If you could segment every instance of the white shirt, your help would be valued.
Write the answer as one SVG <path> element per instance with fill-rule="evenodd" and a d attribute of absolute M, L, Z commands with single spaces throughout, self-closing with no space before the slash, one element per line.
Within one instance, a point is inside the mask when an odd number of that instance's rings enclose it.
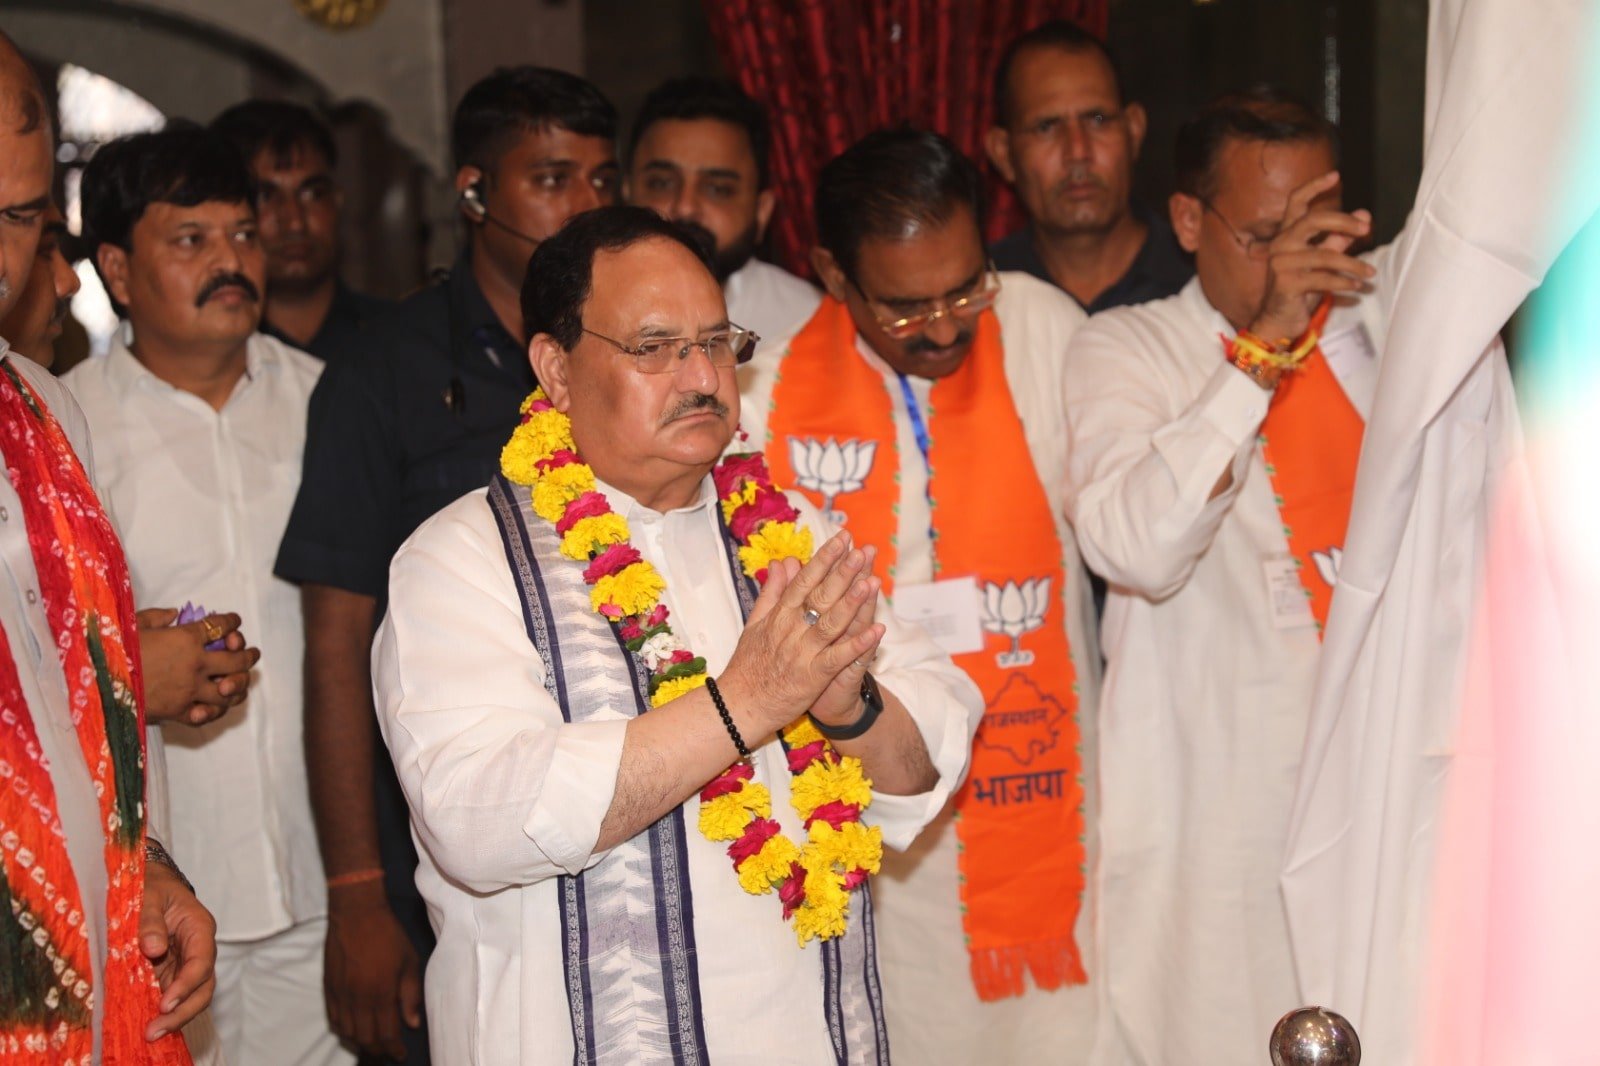
<path fill-rule="evenodd" d="M 63 378 L 95 428 L 101 455 L 100 484 L 120 523 L 138 605 L 178 607 L 187 602 L 241 615 L 243 634 L 263 652 L 246 701 L 207 726 L 164 725 L 174 823 L 169 846 L 218 920 L 219 940 L 256 940 L 325 913 L 325 888 L 311 815 L 302 740 L 303 623 L 296 588 L 272 575 L 273 561 L 299 484 L 309 396 L 322 369 L 320 361 L 258 333 L 248 341 L 246 373 L 221 411 L 154 376 L 117 340 L 107 356 L 82 363 Z"/>
<path fill-rule="evenodd" d="M 106 937 L 104 914 L 107 885 L 100 813 L 94 785 L 71 716 L 64 674 L 55 652 L 55 641 L 42 600 L 20 501 L 9 478 L 0 476 L 0 617 L 50 774 L 69 858 L 79 890 L 97 985 L 106 963 Z M 77 404 L 51 373 L 32 361 L 10 353 L 4 339 L 0 337 L 0 356 L 18 371 L 56 417 L 93 483 L 95 474 L 88 426 Z M 146 777 L 146 809 L 149 835 L 164 842 L 170 838 L 166 817 L 164 764 L 157 729 L 147 730 Z M 96 995 L 93 1022 L 95 1062 L 99 1061 L 104 995 Z"/>
<path fill-rule="evenodd" d="M 1084 1061 L 1094 1032 L 1094 992 L 1087 984 L 1046 993 L 1031 986 L 1025 996 L 987 1003 L 978 1000 L 970 979 L 960 907 L 959 850 L 951 807 L 943 812 L 904 855 L 885 855 L 884 874 L 876 885 L 879 944 L 892 1049 L 897 1060 L 921 1064 L 1032 1061 L 1062 1064 Z M 1091 867 L 1095 845 L 1094 726 L 1100 667 L 1090 589 L 1065 514 L 1066 457 L 1061 381 L 1068 343 L 1086 318 L 1080 307 L 1057 288 L 1023 273 L 1006 271 L 994 308 L 1000 324 L 1007 380 L 1063 546 L 1068 635 L 1077 676 Z M 893 410 L 899 470 L 896 588 L 933 580 L 927 476 L 898 377 L 858 336 L 857 351 L 881 375 Z M 789 335 L 772 347 L 770 360 L 757 359 L 742 390 L 742 425 L 764 446 L 778 362 L 793 338 Z M 1092 908 L 1086 900 L 1077 923 L 1077 939 L 1092 980 L 1095 971 Z M 907 378 L 921 411 L 928 411 L 932 380 Z"/>
<path fill-rule="evenodd" d="M 618 708 L 585 723 L 563 724 L 560 709 L 544 688 L 543 663 L 525 634 L 520 597 L 484 490 L 459 499 L 424 524 L 402 547 L 391 564 L 390 605 L 374 649 L 373 671 L 380 723 L 408 799 L 421 859 L 417 880 L 439 938 L 425 981 L 433 1057 L 448 1063 L 546 1063 L 572 1058 L 571 1021 L 564 984 L 556 876 L 584 871 L 604 856 L 594 846 L 612 800 L 633 695 L 618 693 Z M 823 1014 L 818 944 L 799 949 L 775 899 L 741 891 L 723 846 L 696 832 L 698 797 L 684 803 L 707 1053 L 713 1063 L 813 1063 L 834 1060 Z M 976 689 L 921 632 L 898 625 L 882 611 L 888 630 L 872 669 L 882 686 L 898 696 L 915 718 L 940 779 L 931 791 L 911 798 L 876 794 L 865 820 L 882 827 L 886 846 L 904 848 L 961 781 L 981 706 Z M 636 548 L 662 573 L 676 633 L 705 658 L 713 676 L 725 668 L 744 625 L 724 556 L 708 477 L 696 504 L 661 515 L 602 485 L 614 509 L 628 519 Z M 794 840 L 804 835 L 788 799 L 790 774 L 775 740 L 755 752 L 757 779 L 771 787 L 773 816 Z M 813 507 L 795 499 L 819 544 L 830 532 Z"/>
<path fill-rule="evenodd" d="M 1224 361 L 1220 336 L 1235 332 L 1207 301 L 1197 278 L 1174 297 L 1095 315 L 1070 347 L 1064 378 L 1069 445 L 1068 509 L 1084 560 L 1111 583 L 1101 636 L 1108 663 L 1101 701 L 1100 751 L 1102 952 L 1110 1015 L 1102 1019 L 1095 1061 L 1118 1066 L 1193 1061 L 1254 1062 L 1277 1018 L 1299 1004 L 1277 882 L 1320 646 L 1315 626 L 1275 627 L 1263 565 L 1289 551 L 1256 438 L 1270 395 Z M 1376 368 L 1369 340 L 1383 336 L 1375 300 L 1335 309 L 1324 331 L 1324 351 L 1337 378 L 1364 417 Z M 1214 500 L 1207 498 L 1226 469 L 1234 484 Z"/>
<path fill-rule="evenodd" d="M 763 339 L 758 346 L 756 358 L 761 361 L 762 354 L 781 350 L 773 347 L 774 342 L 797 330 L 813 314 L 820 302 L 821 294 L 814 286 L 779 267 L 753 257 L 724 283 L 724 295 L 730 322 L 755 332 Z"/>

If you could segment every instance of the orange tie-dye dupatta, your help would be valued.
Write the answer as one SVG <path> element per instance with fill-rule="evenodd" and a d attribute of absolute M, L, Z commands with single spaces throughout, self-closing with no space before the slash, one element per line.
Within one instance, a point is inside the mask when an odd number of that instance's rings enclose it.
<path fill-rule="evenodd" d="M 50 1064 L 91 1062 L 95 996 L 104 1004 L 100 1059 L 106 1063 L 184 1066 L 191 1061 L 181 1034 L 146 1043 L 143 1029 L 159 1012 L 159 988 L 137 941 L 144 880 L 145 805 L 143 700 L 131 583 L 118 539 L 60 425 L 8 361 L 0 361 L 0 452 L 21 504 L 39 588 L 65 679 L 74 727 L 97 794 L 108 884 L 104 913 L 108 952 L 104 974 L 94 974 L 83 911 L 102 902 L 82 900 L 67 850 L 50 771 L 40 748 L 32 709 L 25 703 L 11 638 L 0 628 L 0 892 L 0 1051 L 3 1062 Z"/>

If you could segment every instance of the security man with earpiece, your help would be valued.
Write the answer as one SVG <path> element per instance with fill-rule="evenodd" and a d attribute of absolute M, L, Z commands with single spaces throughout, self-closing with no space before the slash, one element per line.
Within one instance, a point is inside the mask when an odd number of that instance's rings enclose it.
<path fill-rule="evenodd" d="M 306 633 L 306 744 L 311 796 L 330 894 L 325 983 L 330 1017 L 341 1037 L 380 1061 L 429 1062 L 420 977 L 434 938 L 413 880 L 417 865 L 404 800 L 376 731 L 369 660 L 373 634 L 383 611 L 390 558 L 412 531 L 441 507 L 492 479 L 503 442 L 519 419 L 519 406 L 535 384 L 525 348 L 519 293 L 533 248 L 575 214 L 617 201 L 620 175 L 615 153 L 616 110 L 593 85 L 574 75 L 541 67 L 500 69 L 468 90 L 455 111 L 452 134 L 460 212 L 470 231 L 466 249 L 446 277 L 416 293 L 368 330 L 370 345 L 329 366 L 311 400 L 303 480 L 276 564 L 277 575 L 301 584 Z"/>

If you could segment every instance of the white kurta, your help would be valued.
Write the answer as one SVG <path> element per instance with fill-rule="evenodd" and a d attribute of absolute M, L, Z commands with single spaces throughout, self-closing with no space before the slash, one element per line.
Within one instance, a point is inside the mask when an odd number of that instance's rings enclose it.
<path fill-rule="evenodd" d="M 1225 361 L 1219 336 L 1233 332 L 1194 280 L 1174 297 L 1095 315 L 1073 340 L 1063 376 L 1069 443 L 1068 509 L 1085 563 L 1111 583 L 1101 634 L 1108 667 L 1100 703 L 1101 861 L 1098 878 L 1106 1004 L 1093 1061 L 1110 1066 L 1159 1066 L 1181 1062 L 1249 1063 L 1262 1058 L 1271 1025 L 1299 1002 L 1277 882 L 1319 651 L 1315 626 L 1276 627 L 1263 568 L 1290 553 L 1257 440 L 1270 396 Z M 1359 338 L 1382 336 L 1376 299 L 1334 310 L 1324 332 L 1327 359 L 1358 411 L 1369 407 L 1375 358 Z M 1213 501 L 1211 490 L 1228 469 L 1234 484 Z"/>
<path fill-rule="evenodd" d="M 179 607 L 188 600 L 216 611 L 238 612 L 246 638 L 263 651 L 246 701 L 206 726 L 164 725 L 173 817 L 170 846 L 217 920 L 221 941 L 255 941 L 326 913 L 325 887 L 311 814 L 302 739 L 303 626 L 296 587 L 272 575 L 273 562 L 299 482 L 309 396 L 322 369 L 320 361 L 258 333 L 248 342 L 248 370 L 221 411 L 155 377 L 117 340 L 108 355 L 79 365 L 63 378 L 94 427 L 100 450 L 99 486 L 118 520 L 139 606 Z"/>
<path fill-rule="evenodd" d="M 618 692 L 617 705 L 582 723 L 563 724 L 560 708 L 544 688 L 544 665 L 525 634 L 520 596 L 484 491 L 465 496 L 425 523 L 402 547 L 391 566 L 390 607 L 375 644 L 373 670 L 380 723 L 409 803 L 421 860 L 417 881 L 439 938 L 425 981 L 433 1057 L 439 1062 L 491 1064 L 565 1062 L 573 1056 L 571 1020 L 564 983 L 557 876 L 582 872 L 605 856 L 594 847 L 612 797 L 634 695 Z M 834 1061 L 824 1012 L 818 943 L 799 948 L 774 896 L 752 896 L 740 890 L 723 844 L 708 842 L 696 832 L 698 797 L 683 805 L 707 1052 L 714 1063 L 817 1063 Z M 883 687 L 897 694 L 917 722 L 940 778 L 932 791 L 912 798 L 877 794 L 865 820 L 882 827 L 886 845 L 904 849 L 960 782 L 982 705 L 974 687 L 919 630 L 894 623 L 883 611 L 889 629 L 872 669 Z M 614 509 L 628 519 L 636 548 L 663 574 L 676 634 L 706 659 L 713 676 L 725 668 L 744 626 L 716 521 L 714 492 L 708 477 L 696 504 L 661 515 L 602 485 Z M 790 774 L 776 740 L 755 752 L 757 778 L 771 788 L 773 815 L 793 839 L 804 836 L 788 798 Z M 795 497 L 819 545 L 830 532 L 814 507 Z"/>
<path fill-rule="evenodd" d="M 1332 611 L 1283 883 L 1305 995 L 1347 1014 L 1356 1022 L 1371 1061 L 1402 1065 L 1414 1060 L 1419 966 L 1428 919 L 1438 804 L 1454 760 L 1462 670 L 1495 479 L 1517 447 L 1516 410 L 1496 333 L 1600 200 L 1594 173 L 1593 65 L 1597 8 L 1587 0 L 1435 0 L 1429 19 L 1427 142 L 1417 204 L 1394 254 L 1393 313 L 1379 393 L 1364 449 L 1338 589 Z"/>
<path fill-rule="evenodd" d="M 779 267 L 753 257 L 724 283 L 724 294 L 730 321 L 745 328 L 753 330 L 763 339 L 757 350 L 757 360 L 782 349 L 774 348 L 774 343 L 795 331 L 807 321 L 820 303 L 821 294 L 813 285 Z"/>
<path fill-rule="evenodd" d="M 1092 984 L 1044 992 L 1030 985 L 1025 995 L 986 1004 L 978 999 L 970 978 L 961 913 L 957 834 L 948 806 L 905 854 L 887 856 L 877 887 L 878 936 L 891 1047 L 897 1062 L 958 1066 L 982 1061 L 1069 1064 L 1085 1060 L 1094 1035 L 1095 995 Z M 1092 600 L 1071 529 L 1065 520 L 1066 451 L 1063 445 L 1062 374 L 1068 342 L 1086 319 L 1080 307 L 1057 289 L 1024 273 L 1006 272 L 995 308 L 1000 324 L 1007 380 L 1039 475 L 1057 523 L 1064 554 L 1066 618 L 1079 688 L 1078 716 L 1085 783 L 1088 866 L 1093 869 L 1096 847 L 1095 712 L 1100 672 Z M 933 580 L 926 465 L 922 463 L 906 403 L 895 373 L 858 338 L 858 353 L 881 375 L 894 412 L 897 454 L 911 459 L 900 466 L 897 587 Z M 792 336 L 772 347 L 770 361 L 758 361 L 742 389 L 743 424 L 757 443 L 764 443 L 777 363 Z M 1093 891 L 1080 909 L 1076 937 L 1092 982 L 1098 972 L 1093 937 Z M 933 381 L 908 378 L 921 411 L 927 412 Z"/>

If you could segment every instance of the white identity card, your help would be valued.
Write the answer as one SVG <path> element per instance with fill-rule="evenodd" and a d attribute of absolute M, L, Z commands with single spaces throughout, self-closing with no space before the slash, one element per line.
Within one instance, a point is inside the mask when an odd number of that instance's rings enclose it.
<path fill-rule="evenodd" d="M 1316 625 L 1308 593 L 1301 579 L 1295 557 L 1288 555 L 1264 558 L 1263 567 L 1267 595 L 1275 629 L 1282 630 Z"/>
<path fill-rule="evenodd" d="M 895 588 L 892 603 L 894 613 L 900 620 L 919 624 L 938 645 L 953 656 L 982 650 L 984 638 L 981 622 L 981 602 L 976 578 L 969 576 L 926 584 L 899 585 Z"/>

